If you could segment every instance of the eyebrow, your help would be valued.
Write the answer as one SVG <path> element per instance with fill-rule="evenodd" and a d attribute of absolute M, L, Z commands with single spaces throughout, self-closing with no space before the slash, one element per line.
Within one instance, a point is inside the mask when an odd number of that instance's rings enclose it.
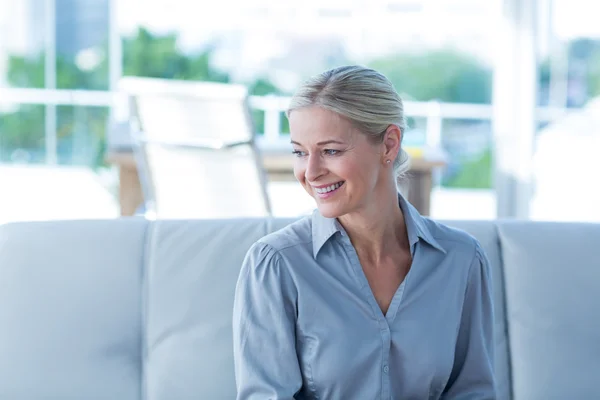
<path fill-rule="evenodd" d="M 325 140 L 327 141 L 322 141 L 317 143 L 318 146 L 321 146 L 329 144 L 339 144 L 343 145 L 345 143 L 335 140 Z M 291 144 L 296 144 L 294 145 L 302 146 L 301 144 L 295 141 L 291 140 Z"/>

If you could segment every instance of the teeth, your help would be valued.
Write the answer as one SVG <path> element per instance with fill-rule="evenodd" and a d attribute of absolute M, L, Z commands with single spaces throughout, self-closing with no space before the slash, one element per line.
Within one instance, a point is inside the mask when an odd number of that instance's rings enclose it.
<path fill-rule="evenodd" d="M 322 194 L 330 192 L 338 188 L 342 185 L 343 182 L 339 182 L 337 183 L 324 188 L 315 188 L 315 191 L 318 193 Z"/>

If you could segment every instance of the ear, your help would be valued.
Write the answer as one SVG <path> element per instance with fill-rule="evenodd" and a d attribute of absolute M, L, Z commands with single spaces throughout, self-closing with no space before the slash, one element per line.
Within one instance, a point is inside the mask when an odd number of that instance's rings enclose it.
<path fill-rule="evenodd" d="M 386 130 L 382 144 L 383 148 L 383 155 L 384 159 L 388 159 L 393 161 L 399 153 L 401 144 L 402 136 L 402 131 L 398 126 L 394 125 L 390 125 Z"/>

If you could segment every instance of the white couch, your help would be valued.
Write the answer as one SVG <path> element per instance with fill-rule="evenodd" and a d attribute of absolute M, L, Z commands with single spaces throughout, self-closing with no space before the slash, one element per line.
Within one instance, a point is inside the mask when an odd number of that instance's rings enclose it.
<path fill-rule="evenodd" d="M 286 224 L 292 220 L 166 221 L 152 222 L 131 218 L 105 221 L 82 221 L 8 224 L 0 226 L 0 399 L 22 400 L 55 399 L 137 400 L 234 399 L 235 393 L 231 343 L 231 312 L 235 282 L 245 252 L 256 239 Z M 496 370 L 500 400 L 600 399 L 600 224 L 583 224 L 527 222 L 449 222 L 479 238 L 493 264 L 496 308 Z"/>

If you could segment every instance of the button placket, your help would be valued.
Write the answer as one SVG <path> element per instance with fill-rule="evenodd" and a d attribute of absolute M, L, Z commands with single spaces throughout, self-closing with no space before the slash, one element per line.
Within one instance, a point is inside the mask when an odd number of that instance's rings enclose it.
<path fill-rule="evenodd" d="M 389 399 L 391 387 L 390 388 L 389 367 L 389 359 L 391 347 L 391 331 L 388 324 L 386 319 L 385 322 L 386 329 L 382 331 L 382 347 L 383 357 L 381 367 L 381 371 L 383 371 L 381 375 L 382 387 L 382 399 Z"/>

